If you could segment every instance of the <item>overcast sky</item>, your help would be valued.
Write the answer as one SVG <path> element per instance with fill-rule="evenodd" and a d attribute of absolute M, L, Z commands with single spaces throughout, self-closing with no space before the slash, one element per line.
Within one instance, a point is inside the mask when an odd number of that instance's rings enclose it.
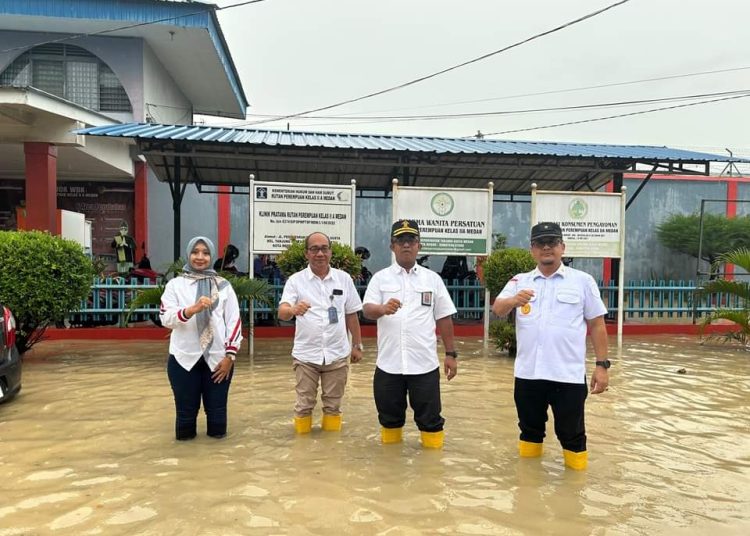
<path fill-rule="evenodd" d="M 268 0 L 255 4 L 221 11 L 217 14 L 251 106 L 247 123 L 263 120 L 265 114 L 286 115 L 351 99 L 414 79 L 508 46 L 614 3 L 609 0 Z M 673 97 L 746 90 L 750 96 L 750 0 L 633 0 L 596 17 L 466 67 L 390 93 L 313 115 L 394 116 L 491 112 Z M 495 135 L 491 138 L 660 145 L 723 153 L 725 147 L 750 157 L 750 97 L 598 122 Z M 320 131 L 467 137 L 479 131 L 486 134 L 640 111 L 720 97 L 705 98 L 609 108 L 436 120 L 370 121 L 295 118 L 253 127 Z M 529 94 L 734 68 L 729 72 L 534 96 Z M 219 6 L 234 4 L 239 0 L 216 0 Z"/>

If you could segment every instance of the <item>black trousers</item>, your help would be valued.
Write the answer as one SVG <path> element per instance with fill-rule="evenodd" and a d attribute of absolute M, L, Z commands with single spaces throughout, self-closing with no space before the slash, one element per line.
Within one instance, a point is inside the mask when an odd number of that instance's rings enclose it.
<path fill-rule="evenodd" d="M 405 423 L 407 403 L 407 394 L 409 403 L 414 412 L 414 419 L 420 431 L 435 432 L 443 430 L 444 420 L 441 415 L 440 384 L 439 368 L 425 374 L 413 375 L 389 374 L 376 367 L 373 382 L 374 396 L 380 424 L 385 428 L 402 428 Z"/>
<path fill-rule="evenodd" d="M 585 381 L 581 384 L 564 383 L 545 380 L 531 380 L 515 378 L 514 397 L 519 420 L 520 440 L 529 442 L 542 443 L 545 436 L 545 426 L 548 419 L 547 409 L 551 406 L 555 422 L 555 433 L 563 448 L 575 452 L 586 451 L 586 438 L 584 418 L 584 406 L 588 391 Z"/>
<path fill-rule="evenodd" d="M 207 419 L 207 435 L 218 438 L 226 435 L 227 425 L 227 405 L 229 388 L 233 372 L 231 371 L 228 378 L 219 383 L 214 383 L 211 377 L 212 373 L 204 358 L 199 359 L 190 371 L 186 371 L 176 360 L 174 356 L 170 354 L 167 365 L 168 375 L 174 396 L 176 411 L 175 434 L 177 440 L 187 440 L 196 437 L 196 423 L 202 399 Z"/>

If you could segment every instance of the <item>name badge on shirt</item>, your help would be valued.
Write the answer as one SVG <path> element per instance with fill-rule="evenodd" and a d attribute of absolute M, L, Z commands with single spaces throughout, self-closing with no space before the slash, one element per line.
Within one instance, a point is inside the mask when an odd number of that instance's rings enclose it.
<path fill-rule="evenodd" d="M 332 293 L 334 297 L 335 296 L 339 296 L 343 295 L 343 290 L 341 289 L 333 289 Z"/>
<path fill-rule="evenodd" d="M 425 292 L 421 292 L 421 304 L 424 306 L 431 306 L 432 304 L 433 299 L 433 295 L 432 291 L 427 291 Z"/>
<path fill-rule="evenodd" d="M 338 323 L 338 315 L 336 307 L 332 306 L 328 308 L 328 317 L 329 323 Z"/>

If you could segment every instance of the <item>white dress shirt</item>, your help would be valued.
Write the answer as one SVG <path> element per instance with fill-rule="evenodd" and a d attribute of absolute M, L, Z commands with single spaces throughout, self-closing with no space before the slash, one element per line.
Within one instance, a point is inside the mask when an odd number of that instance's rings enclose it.
<path fill-rule="evenodd" d="M 294 274 L 286 281 L 280 302 L 293 306 L 300 301 L 307 301 L 311 306 L 304 315 L 296 316 L 296 323 L 294 343 L 292 354 L 295 359 L 319 365 L 328 364 L 350 356 L 351 348 L 347 334 L 345 316 L 362 310 L 362 303 L 351 277 L 344 271 L 330 267 L 328 274 L 322 279 L 314 274 L 309 266 L 303 270 Z M 337 323 L 330 323 L 328 309 L 333 306 L 336 310 Z"/>
<path fill-rule="evenodd" d="M 393 374 L 424 374 L 440 367 L 437 355 L 436 320 L 453 315 L 457 311 L 443 282 L 438 274 L 417 264 L 408 272 L 395 263 L 390 266 L 377 272 L 372 278 L 365 293 L 364 303 L 383 304 L 393 297 L 401 301 L 402 306 L 395 314 L 382 316 L 377 321 L 378 346 L 377 367 L 385 372 Z"/>
<path fill-rule="evenodd" d="M 176 277 L 169 281 L 161 298 L 160 319 L 163 326 L 172 330 L 170 338 L 169 351 L 185 370 L 191 370 L 201 357 L 200 337 L 195 316 L 188 318 L 183 310 L 197 302 L 196 291 L 197 281 L 181 277 Z M 242 329 L 238 300 L 231 285 L 227 284 L 218 294 L 219 303 L 212 312 L 210 320 L 213 331 L 213 341 L 206 351 L 206 361 L 212 371 L 226 355 L 235 355 L 239 349 L 242 339 Z"/>
<path fill-rule="evenodd" d="M 514 367 L 514 376 L 524 379 L 539 379 L 578 384 L 585 383 L 587 321 L 606 314 L 607 310 L 601 298 L 597 284 L 589 274 L 562 265 L 555 273 L 546 278 L 537 268 L 530 272 L 517 275 L 510 280 L 498 296 L 503 299 L 514 296 L 522 289 L 534 289 L 534 295 L 527 305 L 516 308 L 517 354 Z"/>

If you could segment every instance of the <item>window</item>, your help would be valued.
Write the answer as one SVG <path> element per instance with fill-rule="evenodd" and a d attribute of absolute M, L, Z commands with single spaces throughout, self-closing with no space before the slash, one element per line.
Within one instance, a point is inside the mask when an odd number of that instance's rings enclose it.
<path fill-rule="evenodd" d="M 66 99 L 89 109 L 105 112 L 131 112 L 132 108 L 126 93 L 116 75 L 106 64 L 84 49 L 76 46 L 64 44 L 48 44 L 35 47 L 17 58 L 0 76 L 0 86 L 26 87 L 30 86 Z"/>

